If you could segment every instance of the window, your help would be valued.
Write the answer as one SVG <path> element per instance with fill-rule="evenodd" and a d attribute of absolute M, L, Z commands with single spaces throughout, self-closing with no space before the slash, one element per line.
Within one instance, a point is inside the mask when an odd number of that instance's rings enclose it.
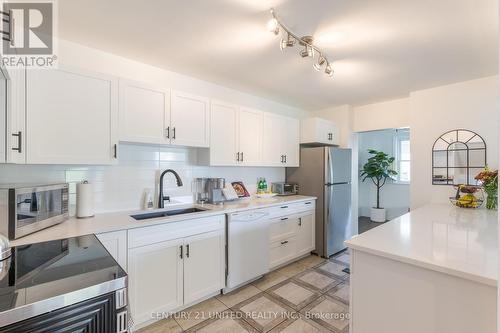
<path fill-rule="evenodd" d="M 394 141 L 395 145 L 394 149 L 396 161 L 394 162 L 396 163 L 395 167 L 398 174 L 396 177 L 396 182 L 403 183 L 410 183 L 410 134 L 409 129 L 397 129 L 395 132 Z"/>

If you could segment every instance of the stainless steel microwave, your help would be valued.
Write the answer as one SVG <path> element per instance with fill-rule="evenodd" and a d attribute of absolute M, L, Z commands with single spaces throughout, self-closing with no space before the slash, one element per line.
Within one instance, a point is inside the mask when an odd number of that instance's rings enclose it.
<path fill-rule="evenodd" d="M 287 195 L 293 195 L 298 194 L 298 184 L 294 183 L 278 182 L 276 183 L 272 183 L 272 188 L 271 188 L 273 193 L 278 193 L 276 194 L 284 196 Z"/>
<path fill-rule="evenodd" d="M 68 183 L 60 183 L 62 184 L 38 185 L 0 185 L 0 233 L 6 235 L 11 240 L 19 238 L 62 222 L 68 219 Z"/>

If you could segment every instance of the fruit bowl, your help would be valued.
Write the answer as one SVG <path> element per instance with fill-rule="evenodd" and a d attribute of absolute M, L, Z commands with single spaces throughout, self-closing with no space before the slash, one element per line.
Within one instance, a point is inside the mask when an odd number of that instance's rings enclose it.
<path fill-rule="evenodd" d="M 484 201 L 484 194 L 483 190 L 481 186 L 467 185 L 457 185 L 453 187 L 456 189 L 456 195 L 449 198 L 451 203 L 456 206 L 462 208 L 477 208 L 481 207 Z"/>

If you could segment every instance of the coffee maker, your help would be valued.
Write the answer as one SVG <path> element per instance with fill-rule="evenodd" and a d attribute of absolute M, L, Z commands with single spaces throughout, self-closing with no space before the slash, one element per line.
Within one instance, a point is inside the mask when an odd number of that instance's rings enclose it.
<path fill-rule="evenodd" d="M 225 200 L 223 192 L 225 185 L 225 178 L 195 178 L 193 181 L 193 188 L 192 188 L 195 201 L 199 203 L 222 204 Z"/>

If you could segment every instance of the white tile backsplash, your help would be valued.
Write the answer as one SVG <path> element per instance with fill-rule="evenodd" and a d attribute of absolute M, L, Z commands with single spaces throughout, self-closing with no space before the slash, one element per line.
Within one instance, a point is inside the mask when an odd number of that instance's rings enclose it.
<path fill-rule="evenodd" d="M 177 187 L 174 177 L 170 174 L 166 175 L 164 181 L 164 193 L 172 197 L 191 196 L 191 179 L 199 177 L 223 177 L 228 182 L 240 180 L 244 182 L 250 192 L 255 194 L 257 178 L 265 177 L 268 183 L 285 180 L 285 169 L 277 167 L 210 167 L 197 165 L 197 150 L 193 148 L 184 148 L 129 144 L 119 144 L 119 161 L 116 165 L 102 166 L 43 165 L 16 165 L 8 164 L 0 165 L 0 183 L 26 183 L 70 182 L 70 204 L 74 207 L 76 200 L 76 183 L 86 179 L 94 185 L 96 213 L 124 210 L 141 209 L 143 194 L 146 189 L 152 189 L 156 196 L 160 173 L 166 169 L 172 169 L 179 173 L 183 182 L 183 187 Z"/>

